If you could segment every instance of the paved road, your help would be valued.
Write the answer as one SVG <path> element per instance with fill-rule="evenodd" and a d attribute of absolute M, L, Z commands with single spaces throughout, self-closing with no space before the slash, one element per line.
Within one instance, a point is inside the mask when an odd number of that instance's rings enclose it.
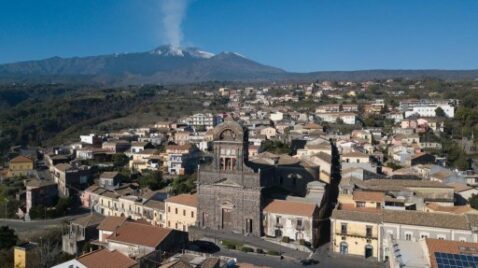
<path fill-rule="evenodd" d="M 11 219 L 0 219 L 0 226 L 6 225 L 18 232 L 27 231 L 38 230 L 61 226 L 62 223 L 87 215 L 89 213 L 83 213 L 81 214 L 68 216 L 54 219 L 42 220 L 37 220 L 27 221 Z"/>
<path fill-rule="evenodd" d="M 250 263 L 258 266 L 277 267 L 304 267 L 300 262 L 287 258 L 281 259 L 276 256 L 272 256 L 250 253 L 246 253 L 239 251 L 221 248 L 221 250 L 213 255 L 222 256 L 227 256 L 236 258 L 239 263 Z M 366 260 L 360 257 L 337 255 L 330 256 L 327 252 L 327 250 L 319 250 L 320 254 L 316 255 L 314 253 L 313 259 L 319 262 L 309 267 L 328 267 L 373 268 L 385 267 L 385 265 L 371 260 Z"/>

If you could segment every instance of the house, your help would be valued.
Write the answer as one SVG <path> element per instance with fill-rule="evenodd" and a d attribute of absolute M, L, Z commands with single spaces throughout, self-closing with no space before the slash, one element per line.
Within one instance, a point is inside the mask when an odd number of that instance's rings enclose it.
<path fill-rule="evenodd" d="M 109 267 L 122 268 L 130 268 L 137 267 L 137 262 L 131 258 L 117 250 L 111 250 L 104 248 L 91 252 L 87 253 L 77 258 L 57 265 L 51 268 L 103 268 Z"/>
<path fill-rule="evenodd" d="M 151 217 L 151 224 L 155 226 L 164 227 L 166 226 L 166 217 L 165 206 L 165 202 L 157 200 L 151 199 L 147 201 L 146 201 L 143 206 L 143 214 L 145 215 L 149 215 L 146 217 Z"/>
<path fill-rule="evenodd" d="M 58 191 L 60 195 L 65 196 L 70 196 L 70 189 L 73 189 L 76 193 L 76 191 L 84 189 L 87 185 L 89 178 L 90 180 L 91 173 L 90 168 L 86 166 L 75 167 L 69 164 L 63 163 L 57 165 L 52 168 L 52 172 L 55 183 L 57 183 L 58 187 Z"/>
<path fill-rule="evenodd" d="M 130 158 L 129 165 L 130 169 L 137 171 L 142 172 L 146 170 L 150 170 L 154 171 L 160 169 L 161 163 L 162 162 L 161 157 L 158 150 L 154 149 L 145 149 L 141 151 L 136 153 L 131 154 L 131 160 Z"/>
<path fill-rule="evenodd" d="M 91 145 L 99 145 L 102 143 L 102 139 L 97 135 L 92 133 L 93 134 L 84 135 L 80 135 L 80 142 L 83 143 Z"/>
<path fill-rule="evenodd" d="M 127 220 L 125 217 L 107 216 L 100 222 L 101 223 L 97 226 L 98 234 L 98 241 L 104 243 L 106 243 L 107 238 L 120 226 Z"/>
<path fill-rule="evenodd" d="M 99 181 L 99 186 L 109 190 L 113 189 L 118 188 L 121 182 L 120 176 L 118 172 L 102 172 L 104 173 L 100 174 Z"/>
<path fill-rule="evenodd" d="M 31 208 L 37 206 L 51 207 L 55 205 L 58 198 L 58 186 L 55 182 L 50 180 L 36 179 L 32 179 L 25 182 L 26 190 L 26 213 L 28 214 Z"/>
<path fill-rule="evenodd" d="M 41 259 L 41 255 L 39 246 L 35 243 L 27 242 L 21 244 L 14 247 L 14 253 L 13 251 L 14 259 L 14 268 L 33 268 L 37 266 Z"/>
<path fill-rule="evenodd" d="M 165 200 L 166 214 L 166 220 L 167 224 L 166 227 L 171 228 L 178 230 L 187 232 L 189 226 L 196 225 L 197 213 L 198 200 L 196 194 L 181 194 L 176 196 L 173 196 Z"/>
<path fill-rule="evenodd" d="M 109 141 L 103 142 L 102 146 L 102 150 L 103 149 L 109 152 L 116 153 L 122 153 L 130 149 L 131 145 L 128 141 L 120 140 L 116 141 Z"/>
<path fill-rule="evenodd" d="M 118 227 L 114 231 L 111 235 L 106 238 L 107 244 L 107 248 L 111 251 L 116 250 L 125 255 L 134 259 L 139 258 L 152 252 L 157 250 L 166 251 L 171 251 L 182 248 L 184 247 L 187 240 L 187 235 L 173 230 L 141 223 L 125 221 Z"/>
<path fill-rule="evenodd" d="M 189 141 L 191 133 L 188 131 L 179 131 L 174 133 L 174 142 L 179 145 L 185 145 L 189 143 Z"/>
<path fill-rule="evenodd" d="M 264 232 L 266 236 L 282 239 L 285 237 L 298 242 L 302 240 L 307 244 L 316 247 L 318 243 L 318 228 L 319 212 L 317 204 L 290 200 L 280 200 L 276 199 L 269 202 L 263 209 L 264 223 Z"/>
<path fill-rule="evenodd" d="M 149 142 L 133 142 L 130 149 L 131 153 L 138 153 L 144 151 L 146 149 L 152 149 L 155 147 Z"/>
<path fill-rule="evenodd" d="M 339 122 L 345 124 L 354 125 L 356 121 L 356 114 L 354 113 L 350 113 L 341 112 L 337 113 L 320 113 L 316 114 L 317 116 L 325 122 L 332 123 L 337 123 Z"/>
<path fill-rule="evenodd" d="M 62 236 L 62 251 L 71 255 L 76 255 L 80 253 L 83 249 L 84 245 L 90 241 L 98 239 L 99 235 L 97 228 L 98 225 L 104 220 L 104 216 L 96 213 L 92 213 L 85 216 L 80 217 L 75 219 L 70 222 L 68 228 L 67 233 Z"/>
<path fill-rule="evenodd" d="M 346 163 L 370 163 L 369 156 L 366 154 L 359 152 L 349 152 L 341 155 L 341 162 Z"/>
<path fill-rule="evenodd" d="M 34 167 L 34 160 L 31 158 L 24 156 L 21 155 L 14 158 L 9 161 L 9 166 L 8 175 L 9 177 L 20 176 L 25 176 L 33 173 Z"/>

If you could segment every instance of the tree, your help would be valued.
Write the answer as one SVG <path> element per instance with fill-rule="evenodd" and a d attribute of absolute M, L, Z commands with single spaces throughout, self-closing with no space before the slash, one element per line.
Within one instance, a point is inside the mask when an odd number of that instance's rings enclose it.
<path fill-rule="evenodd" d="M 475 209 L 478 209 L 478 195 L 474 194 L 468 199 L 470 200 L 468 200 L 471 207 Z"/>
<path fill-rule="evenodd" d="M 435 113 L 437 117 L 446 117 L 446 113 L 444 111 L 441 107 L 437 107 L 435 110 Z"/>
<path fill-rule="evenodd" d="M 175 194 L 190 193 L 194 190 L 195 190 L 196 186 L 195 182 L 196 178 L 195 174 L 191 174 L 193 175 L 187 175 L 179 176 L 175 179 L 173 181 L 171 185 L 172 192 Z"/>
<path fill-rule="evenodd" d="M 122 154 L 114 154 L 112 158 L 113 163 L 115 167 L 122 167 L 129 163 L 129 159 L 125 154 L 121 153 Z"/>
<path fill-rule="evenodd" d="M 152 190 L 157 190 L 163 188 L 167 185 L 167 182 L 163 180 L 163 177 L 161 172 L 155 171 L 153 172 L 149 172 L 139 178 L 139 183 L 141 187 L 147 187 L 151 189 Z"/>
<path fill-rule="evenodd" d="M 1 226 L 0 229 L 0 249 L 9 249 L 14 246 L 16 245 L 18 239 L 16 235 L 14 230 L 9 228 L 8 226 Z"/>

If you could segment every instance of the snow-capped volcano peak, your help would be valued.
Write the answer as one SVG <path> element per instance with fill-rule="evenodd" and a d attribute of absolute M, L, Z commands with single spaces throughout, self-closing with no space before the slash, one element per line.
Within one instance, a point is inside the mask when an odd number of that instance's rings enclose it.
<path fill-rule="evenodd" d="M 214 56 L 214 54 L 209 52 L 203 51 L 196 48 L 191 47 L 187 48 L 183 48 L 170 45 L 165 45 L 167 46 L 161 46 L 151 51 L 151 54 L 166 56 L 177 56 L 181 57 L 188 56 L 196 58 L 210 58 Z"/>

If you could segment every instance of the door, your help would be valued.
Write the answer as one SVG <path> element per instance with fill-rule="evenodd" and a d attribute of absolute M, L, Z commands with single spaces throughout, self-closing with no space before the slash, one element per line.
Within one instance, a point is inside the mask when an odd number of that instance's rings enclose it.
<path fill-rule="evenodd" d="M 370 245 L 366 245 L 365 248 L 365 258 L 368 258 L 373 256 L 373 247 Z"/>
<path fill-rule="evenodd" d="M 223 208 L 222 211 L 222 229 L 229 230 L 231 230 L 233 226 L 232 221 L 232 209 L 227 208 Z"/>
<path fill-rule="evenodd" d="M 341 242 L 340 245 L 340 253 L 343 254 L 348 254 L 348 246 L 346 242 Z"/>

